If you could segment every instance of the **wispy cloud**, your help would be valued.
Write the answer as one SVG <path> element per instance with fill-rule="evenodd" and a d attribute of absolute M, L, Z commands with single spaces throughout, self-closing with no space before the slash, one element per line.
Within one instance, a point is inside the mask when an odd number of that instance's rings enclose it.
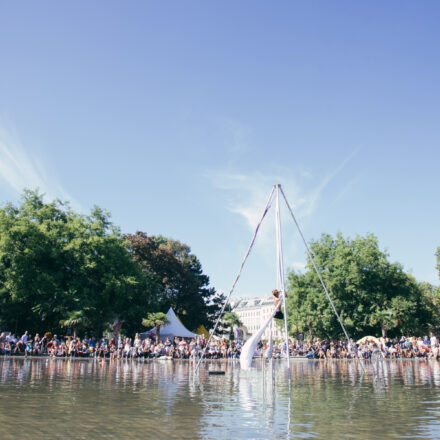
<path fill-rule="evenodd" d="M 229 211 L 242 217 L 249 229 L 250 235 L 255 229 L 261 217 L 269 197 L 271 189 L 275 183 L 281 183 L 284 191 L 300 223 L 304 224 L 315 208 L 318 199 L 325 186 L 321 185 L 317 188 L 308 189 L 303 183 L 301 172 L 293 173 L 289 170 L 279 169 L 276 173 L 266 174 L 258 172 L 248 174 L 213 172 L 209 176 L 215 187 L 224 191 L 226 200 L 226 207 Z M 273 206 L 260 229 L 256 246 L 269 260 L 273 258 L 275 242 L 274 211 Z M 297 240 L 293 240 L 294 229 L 289 228 L 290 233 L 283 232 L 285 242 L 290 243 L 285 248 L 287 266 L 292 266 L 291 261 L 297 261 L 297 269 L 302 264 L 303 252 Z M 282 199 L 280 203 L 282 211 L 285 207 Z"/>
<path fill-rule="evenodd" d="M 310 170 L 299 168 L 295 170 L 279 167 L 270 174 L 260 172 L 246 173 L 215 171 L 208 174 L 209 179 L 216 188 L 224 191 L 226 200 L 226 207 L 230 212 L 240 215 L 246 222 L 250 230 L 254 231 L 266 204 L 272 186 L 276 183 L 280 183 L 298 220 L 302 226 L 307 225 L 307 221 L 316 210 L 323 193 L 333 180 L 343 169 L 358 151 L 354 150 L 333 169 L 329 170 L 327 174 L 320 178 L 315 177 Z M 292 236 L 288 235 L 289 246 L 285 247 L 286 265 L 297 270 L 303 270 L 305 258 L 304 250 L 298 240 L 292 240 L 294 230 Z M 272 227 L 266 227 L 261 229 L 259 241 L 265 245 L 274 235 Z M 273 257 L 273 249 L 268 247 L 268 251 Z"/>
<path fill-rule="evenodd" d="M 340 162 L 336 168 L 332 170 L 326 175 L 322 179 L 309 195 L 307 198 L 308 203 L 307 203 L 305 212 L 302 214 L 306 217 L 310 215 L 315 211 L 317 203 L 322 193 L 325 189 L 335 177 L 337 175 L 338 175 L 347 164 L 357 153 L 359 149 L 356 149 Z"/>
<path fill-rule="evenodd" d="M 38 189 L 45 194 L 46 200 L 50 201 L 58 198 L 64 201 L 69 201 L 74 208 L 82 211 L 81 205 L 71 197 L 53 175 L 48 173 L 44 165 L 41 160 L 28 152 L 21 142 L 17 134 L 0 127 L 0 179 L 15 193 L 21 193 L 25 188 L 30 189 Z"/>
<path fill-rule="evenodd" d="M 311 176 L 309 171 L 299 170 L 295 171 L 279 168 L 276 173 L 265 174 L 258 172 L 250 174 L 213 171 L 207 175 L 215 187 L 227 192 L 227 210 L 240 215 L 244 218 L 251 229 L 255 228 L 260 218 L 272 187 L 276 183 L 281 183 L 286 195 L 292 203 L 295 214 L 299 219 L 305 220 L 314 213 L 322 193 L 350 159 L 351 156 L 343 161 L 336 169 L 331 171 L 317 182 Z"/>

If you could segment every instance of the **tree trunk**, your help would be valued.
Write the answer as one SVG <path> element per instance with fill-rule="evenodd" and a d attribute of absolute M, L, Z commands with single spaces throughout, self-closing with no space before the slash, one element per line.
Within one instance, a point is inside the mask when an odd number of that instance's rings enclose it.
<path fill-rule="evenodd" d="M 234 331 L 233 326 L 230 327 L 229 340 L 232 341 L 235 339 L 234 336 Z"/>
<path fill-rule="evenodd" d="M 309 321 L 308 325 L 309 327 L 309 334 L 311 339 L 313 339 L 313 328 L 312 321 Z"/>
<path fill-rule="evenodd" d="M 384 322 L 382 322 L 381 327 L 382 333 L 382 337 L 385 338 L 387 337 L 387 332 L 386 323 Z"/>

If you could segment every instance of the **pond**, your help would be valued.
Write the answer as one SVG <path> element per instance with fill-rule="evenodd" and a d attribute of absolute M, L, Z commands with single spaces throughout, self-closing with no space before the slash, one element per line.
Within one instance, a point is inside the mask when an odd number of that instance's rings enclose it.
<path fill-rule="evenodd" d="M 185 361 L 117 361 L 5 358 L 0 360 L 0 439 L 169 439 L 245 439 L 304 438 L 349 439 L 440 438 L 440 362 L 419 360 L 389 360 L 378 366 L 368 361 L 364 363 L 364 373 L 356 361 L 338 360 L 325 361 L 291 360 L 291 385 L 284 361 L 260 362 L 250 371 L 241 371 L 237 361 L 210 361 L 202 364 L 199 375 L 194 375 L 192 363 Z M 225 375 L 209 375 L 209 370 L 224 371 Z"/>

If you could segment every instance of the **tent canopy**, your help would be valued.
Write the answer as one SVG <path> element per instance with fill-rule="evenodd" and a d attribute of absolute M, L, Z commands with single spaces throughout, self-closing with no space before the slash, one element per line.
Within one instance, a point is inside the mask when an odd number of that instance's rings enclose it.
<path fill-rule="evenodd" d="M 185 328 L 176 315 L 171 306 L 167 313 L 169 323 L 160 327 L 160 337 L 178 337 L 193 338 L 199 336 Z M 154 328 L 146 332 L 140 334 L 141 338 L 145 338 L 151 335 L 155 335 L 156 331 Z"/>

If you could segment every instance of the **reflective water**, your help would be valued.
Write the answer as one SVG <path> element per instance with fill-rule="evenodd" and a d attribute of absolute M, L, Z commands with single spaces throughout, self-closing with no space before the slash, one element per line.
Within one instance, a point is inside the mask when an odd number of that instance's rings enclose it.
<path fill-rule="evenodd" d="M 440 438 L 440 366 L 438 362 L 410 360 L 387 361 L 379 371 L 371 363 L 365 364 L 365 375 L 354 361 L 291 361 L 292 384 L 290 388 L 285 363 L 259 364 L 252 371 L 242 372 L 236 362 L 213 362 L 202 365 L 199 376 L 194 376 L 191 365 L 188 361 L 108 362 L 86 360 L 12 359 L 0 359 L 0 439 L 154 439 L 248 439 L 303 438 L 346 439 Z M 208 370 L 225 370 L 225 375 L 209 375 Z"/>

